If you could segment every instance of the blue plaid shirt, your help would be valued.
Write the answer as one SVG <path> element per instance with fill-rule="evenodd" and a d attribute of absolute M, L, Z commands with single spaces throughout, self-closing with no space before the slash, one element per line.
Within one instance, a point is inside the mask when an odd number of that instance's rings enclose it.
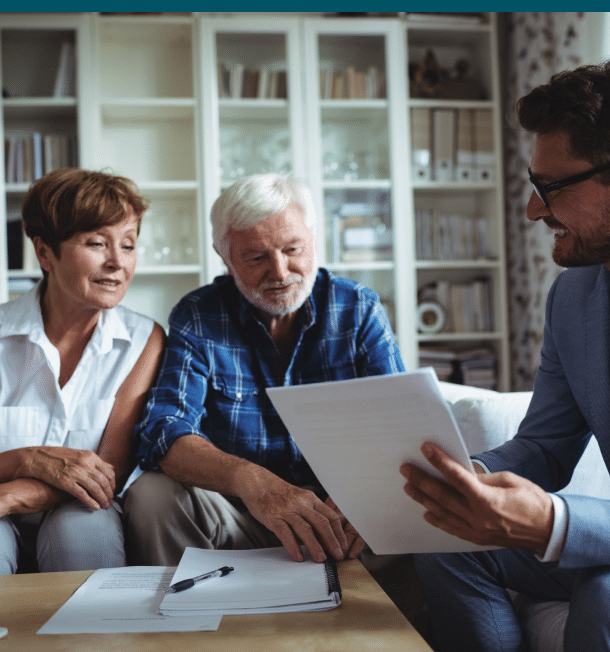
<path fill-rule="evenodd" d="M 166 353 L 156 386 L 151 392 L 143 419 L 135 430 L 139 444 L 137 458 L 144 469 L 157 469 L 159 461 L 179 436 L 194 434 L 204 437 L 225 452 L 244 458 L 266 468 L 294 485 L 315 485 L 319 483 L 290 436 L 267 396 L 265 388 L 346 379 L 405 371 L 387 316 L 375 292 L 350 280 L 337 277 L 320 268 L 312 293 L 299 312 L 295 347 L 288 368 L 284 373 L 278 348 L 258 318 L 256 310 L 238 291 L 231 276 L 218 276 L 212 284 L 200 288 L 185 296 L 172 311 Z"/>

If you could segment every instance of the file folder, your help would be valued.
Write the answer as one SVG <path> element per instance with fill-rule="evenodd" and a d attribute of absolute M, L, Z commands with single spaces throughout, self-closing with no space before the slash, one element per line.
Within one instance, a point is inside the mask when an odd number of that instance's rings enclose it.
<path fill-rule="evenodd" d="M 434 179 L 438 181 L 445 182 L 454 180 L 454 169 L 455 163 L 454 159 L 455 147 L 455 128 L 456 116 L 454 110 L 450 109 L 432 109 L 433 131 L 433 161 Z"/>
<path fill-rule="evenodd" d="M 486 181 L 495 180 L 496 176 L 495 163 L 495 157 L 493 143 L 493 129 L 492 114 L 491 110 L 481 109 L 475 110 L 475 130 L 476 144 L 475 155 L 476 177 L 478 181 Z"/>
<path fill-rule="evenodd" d="M 411 109 L 411 129 L 412 171 L 412 179 L 417 180 L 426 181 L 432 179 L 431 168 L 431 113 L 429 109 L 417 107 Z"/>
<path fill-rule="evenodd" d="M 456 164 L 456 181 L 473 181 L 475 178 L 475 150 L 476 146 L 474 126 L 474 110 L 470 109 L 457 109 L 457 141 Z"/>

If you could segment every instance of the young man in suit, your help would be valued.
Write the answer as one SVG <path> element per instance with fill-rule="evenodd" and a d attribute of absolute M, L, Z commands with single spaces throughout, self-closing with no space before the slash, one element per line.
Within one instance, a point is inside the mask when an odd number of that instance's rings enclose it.
<path fill-rule="evenodd" d="M 570 601 L 564 636 L 564 651 L 610 649 L 610 500 L 555 494 L 566 485 L 591 436 L 597 437 L 606 464 L 610 466 L 610 62 L 600 66 L 585 66 L 560 73 L 519 100 L 516 113 L 523 128 L 537 136 L 529 174 L 534 187 L 527 208 L 527 219 L 543 222 L 554 231 L 554 261 L 568 269 L 558 276 L 548 296 L 542 353 L 531 404 L 515 438 L 494 450 L 475 457 L 476 475 L 466 471 L 437 446 L 425 443 L 421 451 L 444 478 L 442 482 L 410 464 L 402 465 L 406 493 L 426 508 L 426 521 L 472 543 L 502 547 L 498 550 L 460 554 L 417 555 L 416 564 L 424 589 L 439 650 L 463 651 L 522 651 L 527 647 L 507 589 L 512 589 L 537 599 Z"/>

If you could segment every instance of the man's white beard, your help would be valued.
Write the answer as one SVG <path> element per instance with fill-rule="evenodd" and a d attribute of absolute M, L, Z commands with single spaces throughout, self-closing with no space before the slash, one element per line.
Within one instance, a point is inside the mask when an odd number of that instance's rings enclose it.
<path fill-rule="evenodd" d="M 254 290 L 246 287 L 241 281 L 237 274 L 232 274 L 237 287 L 244 297 L 254 306 L 258 309 L 268 314 L 275 316 L 282 316 L 298 311 L 310 295 L 316 280 L 318 268 L 317 260 L 312 273 L 308 278 L 298 274 L 291 274 L 284 283 L 271 283 L 265 284 Z M 267 289 L 288 286 L 292 284 L 298 284 L 298 289 L 289 294 L 271 301 L 264 297 L 264 292 Z"/>

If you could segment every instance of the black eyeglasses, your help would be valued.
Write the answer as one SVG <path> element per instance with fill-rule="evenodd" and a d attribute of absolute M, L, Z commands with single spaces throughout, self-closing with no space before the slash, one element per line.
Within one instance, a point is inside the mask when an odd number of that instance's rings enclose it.
<path fill-rule="evenodd" d="M 529 178 L 537 194 L 547 208 L 549 208 L 549 202 L 547 197 L 547 193 L 589 179 L 596 174 L 606 170 L 610 169 L 610 162 L 593 168 L 591 170 L 564 178 L 547 184 L 540 183 L 533 175 L 530 168 L 528 168 Z"/>

